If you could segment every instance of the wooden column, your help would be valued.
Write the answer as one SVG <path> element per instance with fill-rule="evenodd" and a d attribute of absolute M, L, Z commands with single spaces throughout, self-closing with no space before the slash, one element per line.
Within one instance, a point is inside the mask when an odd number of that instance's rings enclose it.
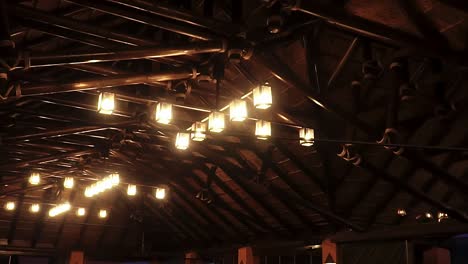
<path fill-rule="evenodd" d="M 259 264 L 260 262 L 260 260 L 258 256 L 254 256 L 254 253 L 252 247 L 243 247 L 238 249 L 238 264 Z"/>
<path fill-rule="evenodd" d="M 450 264 L 451 262 L 450 251 L 446 249 L 442 248 L 432 248 L 429 250 L 425 251 L 423 256 L 424 260 L 423 263 L 426 264 Z"/>
<path fill-rule="evenodd" d="M 185 255 L 185 264 L 194 264 L 198 263 L 199 259 L 199 254 L 197 252 L 191 251 L 192 252 L 187 252 Z"/>
<path fill-rule="evenodd" d="M 82 251 L 72 251 L 70 255 L 70 257 L 69 264 L 84 264 L 84 252 Z"/>
<path fill-rule="evenodd" d="M 328 256 L 329 254 L 334 261 L 334 263 L 338 263 L 337 258 L 337 248 L 336 244 L 327 239 L 322 242 L 322 263 L 326 263 L 326 260 Z"/>

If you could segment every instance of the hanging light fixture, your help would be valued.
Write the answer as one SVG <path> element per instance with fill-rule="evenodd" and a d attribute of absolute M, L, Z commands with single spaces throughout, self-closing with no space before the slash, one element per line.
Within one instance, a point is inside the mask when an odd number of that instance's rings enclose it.
<path fill-rule="evenodd" d="M 84 195 L 87 197 L 92 197 L 100 193 L 110 189 L 118 185 L 120 182 L 119 174 L 115 173 L 114 174 L 110 174 L 110 175 L 87 187 L 85 189 Z"/>
<path fill-rule="evenodd" d="M 99 212 L 99 218 L 106 218 L 108 214 L 107 215 L 107 210 L 101 209 Z"/>
<path fill-rule="evenodd" d="M 86 213 L 86 212 L 85 208 L 80 208 L 82 207 L 78 208 L 76 212 L 77 216 L 81 216 L 80 217 L 85 215 Z"/>
<path fill-rule="evenodd" d="M 209 131 L 213 132 L 218 133 L 223 131 L 225 127 L 225 120 L 224 113 L 215 111 L 213 111 L 209 116 L 208 125 Z"/>
<path fill-rule="evenodd" d="M 196 121 L 198 122 L 193 123 L 192 126 L 192 131 L 191 136 L 192 140 L 197 141 L 203 141 L 206 137 L 206 123 L 200 122 Z"/>
<path fill-rule="evenodd" d="M 402 217 L 406 216 L 407 214 L 406 210 L 401 208 L 400 208 L 398 209 L 397 210 L 397 215 L 401 216 Z"/>
<path fill-rule="evenodd" d="M 268 121 L 261 120 L 257 120 L 256 125 L 255 135 L 256 135 L 258 139 L 264 140 L 268 139 L 271 135 L 271 123 Z"/>
<path fill-rule="evenodd" d="M 160 200 L 164 199 L 166 196 L 166 189 L 161 187 L 157 187 L 155 193 L 155 197 Z"/>
<path fill-rule="evenodd" d="M 253 90 L 253 100 L 255 108 L 260 109 L 266 109 L 272 106 L 272 92 L 270 84 L 266 81 L 264 84 L 257 87 Z"/>
<path fill-rule="evenodd" d="M 132 184 L 129 184 L 127 190 L 127 194 L 130 196 L 135 196 L 137 192 L 137 186 Z"/>
<path fill-rule="evenodd" d="M 232 101 L 230 105 L 230 120 L 233 121 L 239 122 L 244 121 L 247 117 L 247 106 L 245 101 L 243 100 L 237 99 L 233 101 Z"/>
<path fill-rule="evenodd" d="M 330 255 L 332 254 L 328 254 L 325 260 L 324 264 L 336 264 L 336 263 L 332 256 Z"/>
<path fill-rule="evenodd" d="M 49 215 L 50 217 L 54 217 L 58 215 L 62 214 L 70 210 L 71 209 L 71 205 L 67 202 L 62 204 L 61 204 L 54 207 L 49 210 Z"/>
<path fill-rule="evenodd" d="M 40 174 L 36 172 L 35 172 L 31 173 L 31 174 L 29 178 L 29 183 L 32 185 L 38 185 L 40 182 Z"/>
<path fill-rule="evenodd" d="M 447 213 L 439 212 L 438 215 L 438 222 L 441 222 L 449 218 Z"/>
<path fill-rule="evenodd" d="M 162 124 L 169 124 L 172 118 L 172 104 L 165 102 L 159 102 L 156 107 L 155 117 L 155 121 Z"/>
<path fill-rule="evenodd" d="M 300 145 L 305 146 L 312 146 L 314 143 L 314 137 L 315 139 L 314 133 L 314 129 L 310 128 L 306 128 L 304 127 L 299 130 Z"/>
<path fill-rule="evenodd" d="M 113 113 L 115 106 L 115 95 L 114 93 L 106 92 L 101 92 L 99 96 L 98 105 L 97 109 L 98 113 L 103 114 L 109 115 Z"/>
<path fill-rule="evenodd" d="M 40 211 L 40 205 L 38 204 L 33 204 L 30 206 L 30 210 L 32 213 L 36 213 Z"/>
<path fill-rule="evenodd" d="M 71 189 L 73 188 L 74 184 L 74 178 L 72 177 L 66 177 L 64 180 L 64 188 Z"/>
<path fill-rule="evenodd" d="M 190 133 L 180 132 L 178 132 L 176 138 L 175 147 L 178 149 L 183 150 L 187 149 L 189 147 L 190 137 Z"/>
<path fill-rule="evenodd" d="M 8 211 L 11 211 L 15 209 L 16 207 L 16 206 L 15 202 L 10 201 L 9 203 L 8 201 L 5 205 L 5 209 Z"/>

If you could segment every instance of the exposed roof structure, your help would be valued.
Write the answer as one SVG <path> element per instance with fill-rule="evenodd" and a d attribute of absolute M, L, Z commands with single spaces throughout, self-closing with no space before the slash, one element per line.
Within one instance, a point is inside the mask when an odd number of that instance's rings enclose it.
<path fill-rule="evenodd" d="M 15 201 L 15 210 L 0 210 L 0 249 L 49 250 L 77 248 L 129 251 L 196 248 L 238 244 L 267 239 L 317 241 L 341 231 L 369 232 L 383 228 L 416 225 L 430 213 L 436 222 L 439 213 L 447 214 L 449 222 L 463 229 L 468 221 L 467 193 L 467 89 L 467 7 L 463 0 L 399 1 L 247 1 L 50 0 L 46 1 L 3 1 L 0 61 L 0 137 L 0 196 L 2 202 Z M 247 102 L 249 118 L 242 122 L 226 121 L 226 129 L 220 133 L 208 133 L 204 141 L 192 141 L 185 151 L 174 146 L 177 132 L 187 132 L 194 122 L 206 120 L 211 111 L 220 110 L 229 113 L 228 106 L 235 98 Z M 85 187 L 112 173 L 120 174 L 120 186 L 90 198 L 84 195 Z M 267 81 L 272 88 L 273 102 L 271 107 L 263 110 L 254 108 L 252 90 Z M 97 112 L 98 97 L 103 91 L 115 94 L 115 109 L 110 116 Z M 154 121 L 156 103 L 171 102 L 173 114 L 169 125 Z M 258 140 L 254 132 L 257 119 L 271 121 L 271 138 Z M 315 129 L 315 142 L 311 147 L 300 146 L 298 130 L 303 127 Z M 72 210 L 67 214 L 50 217 L 47 210 L 65 201 L 71 204 Z M 31 185 L 28 180 L 32 172 L 41 173 L 39 185 Z M 153 191 L 159 187 L 168 191 L 164 200 L 157 200 Z M 73 177 L 76 183 L 71 190 L 63 187 L 64 177 Z M 127 184 L 137 185 L 137 196 L 127 196 Z M 30 206 L 37 203 L 42 207 L 38 213 L 30 213 Z M 100 209 L 108 210 L 107 218 L 97 217 Z M 81 217 L 73 211 L 84 207 L 87 213 Z"/>

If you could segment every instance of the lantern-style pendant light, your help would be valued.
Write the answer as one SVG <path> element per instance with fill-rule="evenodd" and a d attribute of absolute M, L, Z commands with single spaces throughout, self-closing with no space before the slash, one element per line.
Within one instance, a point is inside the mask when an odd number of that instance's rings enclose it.
<path fill-rule="evenodd" d="M 80 217 L 85 215 L 86 213 L 86 209 L 81 207 L 79 208 L 78 208 L 76 212 L 77 216 L 78 216 Z"/>
<path fill-rule="evenodd" d="M 40 178 L 40 174 L 36 172 L 35 172 L 31 173 L 31 174 L 29 178 L 29 183 L 32 185 L 37 185 L 39 184 L 41 179 Z"/>
<path fill-rule="evenodd" d="M 115 95 L 114 93 L 106 92 L 101 92 L 99 96 L 98 105 L 97 109 L 98 113 L 103 114 L 109 115 L 112 114 L 115 108 Z"/>
<path fill-rule="evenodd" d="M 127 190 L 127 194 L 130 196 L 135 196 L 137 192 L 137 186 L 132 184 L 129 184 Z"/>
<path fill-rule="evenodd" d="M 172 118 L 172 104 L 165 102 L 159 102 L 156 107 L 155 117 L 155 121 L 162 124 L 169 124 Z"/>
<path fill-rule="evenodd" d="M 253 90 L 253 102 L 255 107 L 259 109 L 265 109 L 269 108 L 272 104 L 272 92 L 270 84 L 266 81 L 264 84 L 257 87 Z"/>
<path fill-rule="evenodd" d="M 36 213 L 40 211 L 40 205 L 36 203 L 37 204 L 33 204 L 30 206 L 30 210 L 32 213 Z"/>
<path fill-rule="evenodd" d="M 155 195 L 156 199 L 157 199 L 161 200 L 165 198 L 166 194 L 166 189 L 161 187 L 157 187 L 159 188 L 156 188 Z"/>
<path fill-rule="evenodd" d="M 310 128 L 304 128 L 306 127 L 302 128 L 299 131 L 300 144 L 303 146 L 312 146 L 314 143 L 314 129 Z"/>
<path fill-rule="evenodd" d="M 225 127 L 225 122 L 224 113 L 215 111 L 213 111 L 209 116 L 209 121 L 208 119 L 209 126 L 208 124 L 209 130 L 209 131 L 213 132 L 218 133 L 223 131 Z"/>
<path fill-rule="evenodd" d="M 175 147 L 178 149 L 183 150 L 187 149 L 189 147 L 190 137 L 190 133 L 180 132 L 178 132 L 176 138 Z"/>
<path fill-rule="evenodd" d="M 99 212 L 99 218 L 106 218 L 108 214 L 107 211 L 108 210 L 101 209 Z"/>
<path fill-rule="evenodd" d="M 257 120 L 256 125 L 255 135 L 256 135 L 258 139 L 264 140 L 268 139 L 271 135 L 271 123 L 268 121 L 261 120 Z"/>
<path fill-rule="evenodd" d="M 247 117 L 247 106 L 245 101 L 243 100 L 237 99 L 233 101 L 232 101 L 230 105 L 230 120 L 239 122 L 244 121 Z"/>
<path fill-rule="evenodd" d="M 74 178 L 72 177 L 66 177 L 64 180 L 64 188 L 68 189 L 72 189 L 74 185 Z"/>
<path fill-rule="evenodd" d="M 198 122 L 193 123 L 192 126 L 192 131 L 191 136 L 192 140 L 197 141 L 203 141 L 206 137 L 206 123 L 200 122 L 196 121 Z"/>

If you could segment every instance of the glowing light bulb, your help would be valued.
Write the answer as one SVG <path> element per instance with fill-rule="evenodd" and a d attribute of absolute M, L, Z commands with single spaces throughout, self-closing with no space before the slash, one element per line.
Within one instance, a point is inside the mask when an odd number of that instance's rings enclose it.
<path fill-rule="evenodd" d="M 99 212 L 99 218 L 106 218 L 107 216 L 107 211 L 103 209 L 102 208 Z"/>
<path fill-rule="evenodd" d="M 155 118 L 156 122 L 164 124 L 169 124 L 172 118 L 172 104 L 165 102 L 159 102 L 156 107 L 156 109 Z"/>
<path fill-rule="evenodd" d="M 73 188 L 74 184 L 74 178 L 72 177 L 66 177 L 64 180 L 64 188 L 71 189 Z"/>
<path fill-rule="evenodd" d="M 115 95 L 114 93 L 106 92 L 101 92 L 99 96 L 97 111 L 98 109 L 98 113 L 109 115 L 113 113 L 115 106 Z"/>
<path fill-rule="evenodd" d="M 210 113 L 208 123 L 209 131 L 216 133 L 222 132 L 224 130 L 225 126 L 225 122 L 224 113 L 220 112 L 212 112 Z"/>
<path fill-rule="evenodd" d="M 166 195 L 166 191 L 165 188 L 156 188 L 155 197 L 160 200 L 164 199 Z"/>
<path fill-rule="evenodd" d="M 16 207 L 16 206 L 15 202 L 10 202 L 12 201 L 8 202 L 5 204 L 5 209 L 9 211 L 11 211 L 15 209 Z"/>
<path fill-rule="evenodd" d="M 192 131 L 191 136 L 192 140 L 197 141 L 203 141 L 206 137 L 206 123 L 200 122 L 194 122 L 196 123 L 192 124 Z"/>
<path fill-rule="evenodd" d="M 32 204 L 30 208 L 30 210 L 32 213 L 36 213 L 40 211 L 40 205 L 38 204 Z"/>
<path fill-rule="evenodd" d="M 135 196 L 137 192 L 137 186 L 135 185 L 129 184 L 127 190 L 127 194 L 130 196 Z"/>
<path fill-rule="evenodd" d="M 30 175 L 29 179 L 29 183 L 32 185 L 37 185 L 39 184 L 41 179 L 40 178 L 40 174 L 36 172 L 34 172 Z"/>
<path fill-rule="evenodd" d="M 257 120 L 256 125 L 255 135 L 256 135 L 258 139 L 264 140 L 268 139 L 271 135 L 271 123 L 268 121 L 261 120 Z"/>
<path fill-rule="evenodd" d="M 86 213 L 86 212 L 85 208 L 78 208 L 76 212 L 77 216 L 81 216 L 80 217 L 85 215 Z"/>
<path fill-rule="evenodd" d="M 179 132 L 176 137 L 175 146 L 177 149 L 184 150 L 188 148 L 189 147 L 190 139 L 190 133 Z"/>
<path fill-rule="evenodd" d="M 266 83 L 257 87 L 253 90 L 253 102 L 255 107 L 259 109 L 266 109 L 272 106 L 272 93 L 270 84 L 267 81 Z"/>
<path fill-rule="evenodd" d="M 302 128 L 299 131 L 300 144 L 303 146 L 312 146 L 314 143 L 314 129 L 310 128 L 304 128 L 306 127 Z"/>
<path fill-rule="evenodd" d="M 237 100 L 232 101 L 230 105 L 230 117 L 231 121 L 234 121 L 239 122 L 244 121 L 247 117 L 247 106 L 245 101 L 239 99 L 235 99 Z"/>
<path fill-rule="evenodd" d="M 397 210 L 397 214 L 400 216 L 406 216 L 407 214 L 406 210 L 405 209 L 401 209 L 401 208 Z"/>

